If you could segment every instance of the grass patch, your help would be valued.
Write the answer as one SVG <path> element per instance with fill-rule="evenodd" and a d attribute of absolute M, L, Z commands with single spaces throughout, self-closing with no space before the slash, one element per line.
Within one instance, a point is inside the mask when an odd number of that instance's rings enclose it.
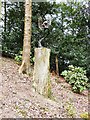
<path fill-rule="evenodd" d="M 89 118 L 89 114 L 86 112 L 85 111 L 84 113 L 80 114 L 80 117 L 85 119 L 83 120 L 88 120 Z"/>
<path fill-rule="evenodd" d="M 23 117 L 26 117 L 27 116 L 27 112 L 24 110 L 19 110 L 18 113 L 22 114 Z"/>
<path fill-rule="evenodd" d="M 74 118 L 76 113 L 76 111 L 74 105 L 68 102 L 67 101 L 65 105 L 66 107 L 65 106 L 68 116 L 70 116 L 72 118 Z"/>
<path fill-rule="evenodd" d="M 27 115 L 27 112 L 26 111 L 22 109 L 22 110 L 18 107 L 20 106 L 15 105 L 15 108 L 19 114 L 20 114 L 24 117 L 28 116 Z"/>

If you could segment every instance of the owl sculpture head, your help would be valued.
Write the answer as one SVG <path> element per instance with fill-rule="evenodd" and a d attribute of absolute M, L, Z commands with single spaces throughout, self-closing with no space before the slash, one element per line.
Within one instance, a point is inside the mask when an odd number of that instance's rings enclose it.
<path fill-rule="evenodd" d="M 38 20 L 38 26 L 40 30 L 48 29 L 51 24 L 52 19 L 51 16 L 52 15 L 46 14 L 45 16 L 45 20 L 42 19 L 42 17 L 39 17 Z"/>

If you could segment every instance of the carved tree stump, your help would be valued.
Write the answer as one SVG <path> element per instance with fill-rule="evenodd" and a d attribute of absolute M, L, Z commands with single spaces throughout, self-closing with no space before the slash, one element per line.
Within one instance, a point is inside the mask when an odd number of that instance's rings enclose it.
<path fill-rule="evenodd" d="M 45 47 L 41 48 L 36 48 L 35 51 L 35 56 L 34 71 L 33 78 L 34 82 L 33 86 L 36 92 L 38 92 L 38 93 L 47 97 L 50 97 L 51 91 L 51 87 L 49 75 L 49 68 L 50 64 L 49 66 L 50 53 L 50 49 L 44 48 Z"/>

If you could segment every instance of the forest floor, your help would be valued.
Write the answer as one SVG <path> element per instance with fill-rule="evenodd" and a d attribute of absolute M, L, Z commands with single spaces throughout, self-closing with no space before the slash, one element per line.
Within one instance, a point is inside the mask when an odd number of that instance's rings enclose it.
<path fill-rule="evenodd" d="M 87 90 L 85 94 L 77 94 L 72 92 L 71 90 L 71 86 L 67 83 L 66 83 L 64 79 L 61 78 L 51 74 L 52 90 L 52 96 L 54 97 L 50 98 L 52 99 L 46 98 L 33 91 L 32 87 L 33 81 L 32 83 L 33 78 L 33 74 L 29 76 L 28 76 L 24 74 L 19 74 L 18 71 L 19 65 L 17 65 L 15 61 L 11 59 L 2 57 L 0 57 L 0 118 L 80 118 L 80 115 L 84 113 L 88 112 L 88 94 Z"/>

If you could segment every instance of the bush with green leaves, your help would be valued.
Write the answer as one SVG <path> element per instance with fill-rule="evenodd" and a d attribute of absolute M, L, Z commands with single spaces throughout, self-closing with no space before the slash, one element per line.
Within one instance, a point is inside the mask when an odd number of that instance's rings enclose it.
<path fill-rule="evenodd" d="M 22 51 L 20 51 L 19 54 L 16 54 L 15 58 L 14 58 L 17 63 L 20 64 L 21 64 L 22 60 Z"/>
<path fill-rule="evenodd" d="M 65 70 L 60 74 L 63 75 L 67 82 L 72 85 L 72 90 L 75 92 L 80 93 L 87 88 L 88 82 L 88 78 L 86 76 L 86 71 L 82 69 L 84 68 L 80 67 L 74 67 L 73 65 L 69 65 L 68 68 L 70 69 L 66 70 Z"/>
<path fill-rule="evenodd" d="M 16 55 L 15 57 L 15 61 L 19 64 L 21 64 L 22 58 L 22 56 L 20 55 Z"/>

